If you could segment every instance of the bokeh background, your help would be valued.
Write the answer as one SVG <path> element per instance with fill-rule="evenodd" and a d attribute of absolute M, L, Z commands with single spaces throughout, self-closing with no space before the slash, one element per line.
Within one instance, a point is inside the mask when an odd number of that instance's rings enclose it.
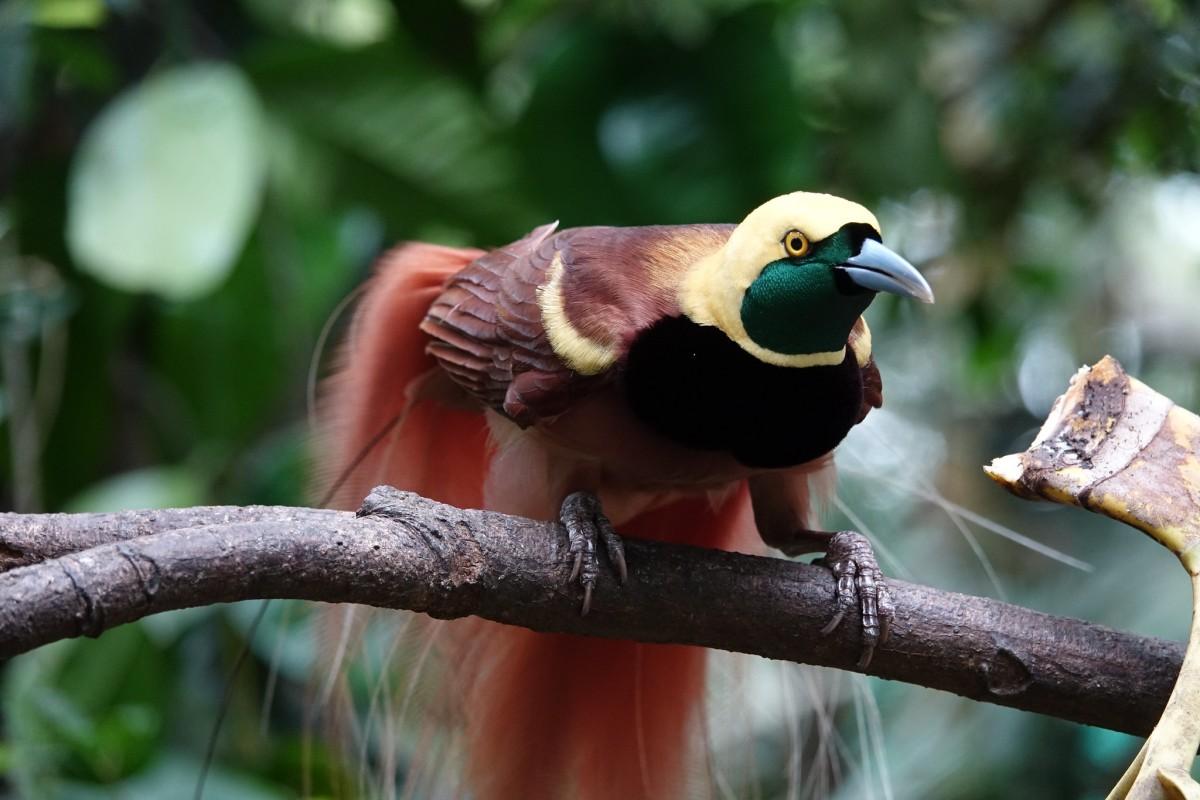
<path fill-rule="evenodd" d="M 1023 504 L 988 484 L 979 465 L 1024 446 L 1074 369 L 1107 353 L 1184 406 L 1200 405 L 1200 27 L 1192 5 L 1176 0 L 1111 3 L 1034 0 L 759 2 L 752 0 L 517 0 L 8 0 L 0 4 L 0 503 L 19 510 L 89 510 L 210 503 L 304 503 L 312 374 L 324 371 L 320 331 L 383 247 L 404 238 L 489 247 L 554 218 L 566 225 L 736 221 L 762 200 L 800 187 L 844 194 L 876 209 L 891 245 L 923 267 L 939 297 L 932 308 L 881 297 L 869 312 L 888 404 L 846 442 L 839 500 L 828 521 L 875 535 L 893 575 L 1181 640 L 1188 624 L 1187 582 L 1169 555 L 1143 537 L 1085 513 Z M 745 669 L 754 701 L 739 708 L 751 736 L 714 735 L 715 746 L 751 742 L 754 768 L 730 768 L 716 796 L 880 798 L 1101 798 L 1137 747 L 1135 739 L 902 685 L 756 663 Z M 0 786 L 28 798 L 156 798 L 191 794 L 227 681 L 257 603 L 161 615 L 90 640 L 64 642 L 4 664 Z M 347 794 L 358 765 L 303 734 L 316 648 L 307 609 L 278 602 L 249 644 L 250 657 L 235 678 L 205 797 L 246 798 Z M 826 746 L 804 739 L 805 764 L 787 758 L 821 691 Z M 369 728 L 359 752 L 377 761 L 379 742 Z"/>

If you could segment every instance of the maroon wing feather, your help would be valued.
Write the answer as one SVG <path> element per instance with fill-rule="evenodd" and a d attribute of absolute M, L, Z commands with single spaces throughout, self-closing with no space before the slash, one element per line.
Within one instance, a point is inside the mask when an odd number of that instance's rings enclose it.
<path fill-rule="evenodd" d="M 546 281 L 546 272 L 553 258 L 553 247 L 545 247 L 558 223 L 539 227 L 521 240 L 485 254 L 449 280 L 444 291 L 431 306 L 421 328 L 431 339 L 427 349 L 447 374 L 481 402 L 525 425 L 537 417 L 558 412 L 553 403 L 564 395 L 564 387 L 579 378 L 555 354 L 546 337 L 537 300 L 537 287 Z M 521 399 L 527 395 L 544 402 L 535 408 Z"/>

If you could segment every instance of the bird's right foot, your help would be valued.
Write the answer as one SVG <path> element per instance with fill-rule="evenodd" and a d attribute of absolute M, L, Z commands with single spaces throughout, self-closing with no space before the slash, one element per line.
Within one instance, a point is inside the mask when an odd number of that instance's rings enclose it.
<path fill-rule="evenodd" d="M 817 562 L 827 567 L 834 575 L 836 612 L 821 633 L 828 634 L 835 630 L 847 615 L 858 615 L 861 622 L 862 648 L 858 669 L 866 669 L 869 665 L 876 647 L 888 639 L 891 623 L 895 615 L 895 606 L 888 586 L 869 540 L 863 534 L 853 531 L 840 531 L 831 537 L 824 557 Z"/>
<path fill-rule="evenodd" d="M 586 615 L 590 608 L 592 595 L 600 570 L 598 544 L 603 542 L 609 559 L 622 585 L 627 581 L 628 574 L 622 541 L 603 511 L 598 497 L 591 492 L 579 491 L 566 496 L 561 506 L 560 518 L 568 537 L 568 552 L 573 558 L 569 582 L 579 581 L 584 593 L 580 615 Z"/>

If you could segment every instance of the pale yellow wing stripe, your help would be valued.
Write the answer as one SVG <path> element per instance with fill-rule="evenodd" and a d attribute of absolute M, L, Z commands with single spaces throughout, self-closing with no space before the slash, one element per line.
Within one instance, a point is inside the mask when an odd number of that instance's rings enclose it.
<path fill-rule="evenodd" d="M 583 375 L 595 375 L 608 369 L 616 362 L 618 355 L 616 348 L 598 343 L 577 331 L 566 315 L 562 287 L 564 268 L 561 253 L 556 253 L 549 269 L 549 280 L 537 289 L 537 294 L 544 328 L 553 350 L 574 371 Z"/>

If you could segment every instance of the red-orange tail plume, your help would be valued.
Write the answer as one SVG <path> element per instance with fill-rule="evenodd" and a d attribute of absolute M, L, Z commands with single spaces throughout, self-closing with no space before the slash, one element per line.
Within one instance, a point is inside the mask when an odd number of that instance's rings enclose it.
<path fill-rule="evenodd" d="M 382 257 L 355 318 L 338 373 L 329 383 L 323 405 L 325 424 L 322 441 L 328 455 L 320 466 L 328 483 L 339 481 L 331 505 L 354 510 L 373 486 L 386 483 L 461 507 L 482 508 L 482 487 L 488 461 L 486 421 L 480 413 L 445 406 L 423 384 L 436 366 L 425 351 L 425 340 L 417 328 L 448 277 L 482 255 L 483 251 L 414 243 L 399 247 Z"/>
<path fill-rule="evenodd" d="M 691 760 L 702 740 L 697 713 L 704 687 L 705 651 L 697 648 L 541 634 L 473 619 L 455 622 L 437 640 L 449 670 L 444 687 L 461 708 L 467 751 L 467 778 L 478 800 L 536 800 L 569 797 L 585 800 L 683 797 Z M 418 326 L 446 278 L 480 255 L 479 251 L 410 244 L 385 257 L 356 318 L 343 365 L 326 398 L 332 458 L 327 466 L 330 480 L 351 471 L 335 495 L 334 505 L 353 509 L 371 487 L 384 482 L 462 507 L 480 507 L 491 456 L 484 413 L 449 407 L 429 387 L 430 362 Z M 740 490 L 715 506 L 704 494 L 650 511 L 620 526 L 622 534 L 660 538 L 669 531 L 685 534 L 690 545 L 731 548 L 746 519 L 747 493 Z"/>

